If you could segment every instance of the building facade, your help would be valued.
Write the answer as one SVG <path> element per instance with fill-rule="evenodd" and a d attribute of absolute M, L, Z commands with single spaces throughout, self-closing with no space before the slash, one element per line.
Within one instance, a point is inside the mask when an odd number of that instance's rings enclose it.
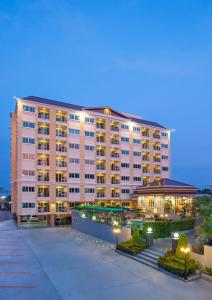
<path fill-rule="evenodd" d="M 11 133 L 11 175 L 12 211 L 16 213 L 20 222 L 20 216 L 36 215 L 54 222 L 55 216 L 68 214 L 72 206 L 81 203 L 94 203 L 98 205 L 120 205 L 128 207 L 137 207 L 137 201 L 130 196 L 137 187 L 157 179 L 170 177 L 170 130 L 154 122 L 144 120 L 140 117 L 118 112 L 108 107 L 85 107 L 32 96 L 22 98 L 16 98 L 16 109 L 11 115 L 12 128 Z"/>

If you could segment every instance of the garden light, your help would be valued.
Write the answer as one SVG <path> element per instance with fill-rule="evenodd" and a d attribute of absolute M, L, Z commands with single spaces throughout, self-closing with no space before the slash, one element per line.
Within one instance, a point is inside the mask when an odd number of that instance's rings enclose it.
<path fill-rule="evenodd" d="M 177 232 L 176 231 L 173 235 L 174 240 L 175 239 L 179 239 L 179 233 Z"/>
<path fill-rule="evenodd" d="M 147 228 L 147 233 L 149 233 L 149 234 L 153 232 L 152 228 L 150 227 Z"/>
<path fill-rule="evenodd" d="M 94 221 L 96 221 L 96 216 L 94 214 L 92 217 L 93 222 Z"/>
<path fill-rule="evenodd" d="M 86 216 L 83 212 L 81 216 L 83 217 L 81 218 L 84 218 L 85 220 Z"/>

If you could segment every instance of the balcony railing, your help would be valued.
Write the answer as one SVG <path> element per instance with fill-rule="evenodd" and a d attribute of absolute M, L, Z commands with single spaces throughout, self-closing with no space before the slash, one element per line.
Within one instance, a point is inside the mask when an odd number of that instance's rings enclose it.
<path fill-rule="evenodd" d="M 49 175 L 38 175 L 37 178 L 38 181 L 49 181 Z"/>
<path fill-rule="evenodd" d="M 49 166 L 49 159 L 44 159 L 46 160 L 40 159 L 38 159 L 37 164 L 40 166 Z"/>
<path fill-rule="evenodd" d="M 120 197 L 120 193 L 111 193 L 111 197 L 114 198 L 119 198 Z"/>
<path fill-rule="evenodd" d="M 153 134 L 153 138 L 158 139 L 160 139 L 160 135 L 156 134 Z"/>
<path fill-rule="evenodd" d="M 97 191 L 97 198 L 104 198 L 105 197 L 105 193 L 98 193 Z"/>
<path fill-rule="evenodd" d="M 49 128 L 45 128 L 41 127 L 42 128 L 38 128 L 38 134 L 49 135 Z"/>
<path fill-rule="evenodd" d="M 119 127 L 113 125 L 112 124 L 110 128 L 111 130 L 112 131 L 119 132 Z"/>
<path fill-rule="evenodd" d="M 111 184 L 120 184 L 120 180 L 112 179 L 111 182 Z"/>
<path fill-rule="evenodd" d="M 56 161 L 56 167 L 67 167 L 67 162 L 63 161 Z"/>
<path fill-rule="evenodd" d="M 96 155 L 97 153 L 97 156 L 105 156 L 105 152 L 103 151 L 97 151 Z"/>
<path fill-rule="evenodd" d="M 61 152 L 67 152 L 67 148 L 63 146 L 57 145 L 56 146 L 56 151 Z"/>
<path fill-rule="evenodd" d="M 154 144 L 153 149 L 159 151 L 160 151 L 160 147 L 159 146 L 155 146 Z"/>
<path fill-rule="evenodd" d="M 105 184 L 105 179 L 101 179 L 103 178 L 99 179 L 97 177 L 97 184 Z"/>
<path fill-rule="evenodd" d="M 120 167 L 115 165 L 112 165 L 111 168 L 112 171 L 119 171 L 120 169 Z"/>
<path fill-rule="evenodd" d="M 160 162 L 162 160 L 159 158 L 154 158 L 154 162 Z"/>
<path fill-rule="evenodd" d="M 49 191 L 39 191 L 38 189 L 38 197 L 49 197 Z"/>
<path fill-rule="evenodd" d="M 150 158 L 145 156 L 142 157 L 143 161 L 150 161 Z"/>
<path fill-rule="evenodd" d="M 154 174 L 160 174 L 161 173 L 160 170 L 154 170 Z"/>
<path fill-rule="evenodd" d="M 147 144 L 142 144 L 142 148 L 145 149 L 149 149 L 149 145 Z"/>
<path fill-rule="evenodd" d="M 56 131 L 56 136 L 59 137 L 67 137 L 67 133 L 64 131 Z"/>
<path fill-rule="evenodd" d="M 149 133 L 145 132 L 142 132 L 142 136 L 147 137 L 149 137 Z"/>
<path fill-rule="evenodd" d="M 67 178 L 66 177 L 62 177 L 58 178 L 56 176 L 56 182 L 67 182 Z"/>
<path fill-rule="evenodd" d="M 114 144 L 118 145 L 119 144 L 119 140 L 113 139 L 111 139 L 111 144 Z"/>
<path fill-rule="evenodd" d="M 119 153 L 111 153 L 111 157 L 116 158 L 118 158 L 119 157 Z"/>
<path fill-rule="evenodd" d="M 67 212 L 68 210 L 68 208 L 66 207 L 58 207 L 57 209 L 56 207 L 56 212 Z"/>
<path fill-rule="evenodd" d="M 150 169 L 144 168 L 143 169 L 143 173 L 150 173 Z"/>
<path fill-rule="evenodd" d="M 97 136 L 96 141 L 99 142 L 104 143 L 105 141 L 104 137 L 101 137 Z"/>
<path fill-rule="evenodd" d="M 67 118 L 63 116 L 59 115 L 56 115 L 56 121 L 59 122 L 67 122 Z"/>
<path fill-rule="evenodd" d="M 49 150 L 49 143 L 38 143 L 38 149 L 41 150 Z"/>
<path fill-rule="evenodd" d="M 99 129 L 105 129 L 105 124 L 103 123 L 96 123 L 96 127 Z"/>
<path fill-rule="evenodd" d="M 38 213 L 49 212 L 49 206 L 45 207 L 38 207 Z"/>
<path fill-rule="evenodd" d="M 106 166 L 104 165 L 96 165 L 97 170 L 105 170 L 106 168 Z"/>
<path fill-rule="evenodd" d="M 67 193 L 63 191 L 57 191 L 56 189 L 56 197 L 60 198 L 67 197 Z"/>
<path fill-rule="evenodd" d="M 49 113 L 39 112 L 38 113 L 38 118 L 48 120 L 49 118 Z"/>

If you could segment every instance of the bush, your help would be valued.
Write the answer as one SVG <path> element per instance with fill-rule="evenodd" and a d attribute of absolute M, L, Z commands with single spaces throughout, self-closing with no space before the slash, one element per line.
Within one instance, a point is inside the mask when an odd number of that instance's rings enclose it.
<path fill-rule="evenodd" d="M 132 240 L 128 240 L 128 241 L 123 242 L 116 245 L 116 249 L 120 250 L 126 253 L 133 255 L 133 256 L 137 254 L 148 247 L 148 244 L 146 243 L 134 243 L 133 245 Z"/>
<path fill-rule="evenodd" d="M 176 251 L 176 255 L 177 257 L 184 258 L 185 256 L 185 255 L 181 250 L 181 248 L 187 248 L 188 246 L 188 242 L 187 238 L 185 234 L 180 234 L 179 240 L 177 246 Z"/>
<path fill-rule="evenodd" d="M 212 276 L 212 268 L 208 267 L 204 267 L 203 270 L 204 273 L 208 275 Z"/>
<path fill-rule="evenodd" d="M 180 258 L 173 254 L 175 252 L 171 251 L 167 251 L 167 252 L 164 257 L 159 257 L 158 262 L 158 266 L 172 273 L 181 277 L 184 277 L 185 267 L 184 263 L 185 263 L 184 259 Z M 199 267 L 197 263 L 193 260 L 188 260 L 188 274 L 191 274 L 195 272 Z"/>
<path fill-rule="evenodd" d="M 147 230 L 148 227 L 152 227 L 153 231 L 153 237 L 156 238 L 163 238 L 171 236 L 171 233 L 177 231 L 190 230 L 194 228 L 195 220 L 196 219 L 190 218 L 192 219 L 188 219 L 173 221 L 162 221 L 148 222 L 143 224 L 143 235 L 146 236 Z"/>
<path fill-rule="evenodd" d="M 133 227 L 132 242 L 134 244 L 140 244 L 141 237 L 137 226 L 136 225 Z"/>

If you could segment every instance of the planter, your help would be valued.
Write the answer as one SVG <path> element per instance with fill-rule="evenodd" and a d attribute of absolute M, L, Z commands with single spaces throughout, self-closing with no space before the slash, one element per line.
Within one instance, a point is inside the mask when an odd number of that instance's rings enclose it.
<path fill-rule="evenodd" d="M 212 276 L 205 273 L 201 273 L 201 278 L 212 283 Z"/>

